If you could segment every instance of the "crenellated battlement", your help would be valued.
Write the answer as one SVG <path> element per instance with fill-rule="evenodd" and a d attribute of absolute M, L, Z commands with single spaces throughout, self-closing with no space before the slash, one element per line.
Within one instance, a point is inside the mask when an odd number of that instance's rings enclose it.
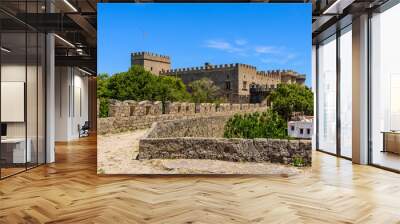
<path fill-rule="evenodd" d="M 256 70 L 258 69 L 254 66 L 246 64 L 237 63 L 238 66 L 242 68 Z"/>
<path fill-rule="evenodd" d="M 136 56 L 141 57 L 139 56 L 147 57 L 145 56 L 153 57 L 157 57 L 161 58 L 170 59 L 170 57 L 168 56 L 155 53 L 150 52 L 146 52 L 142 51 L 144 52 L 136 52 L 132 53 L 132 56 Z"/>
<path fill-rule="evenodd" d="M 272 78 L 279 78 L 283 76 L 287 76 L 296 77 L 302 78 L 305 77 L 305 76 L 296 72 L 292 70 L 269 70 L 265 71 L 257 71 L 257 73 L 256 74 L 260 76 L 264 76 Z"/>
<path fill-rule="evenodd" d="M 196 67 L 180 68 L 165 70 L 160 71 L 160 75 L 170 75 L 195 74 L 205 72 L 219 71 L 227 69 L 244 69 L 251 73 L 253 72 L 247 70 L 253 70 L 254 74 L 259 77 L 272 79 L 281 82 L 284 77 L 290 78 L 292 79 L 296 79 L 300 81 L 305 80 L 305 76 L 298 73 L 292 70 L 277 70 L 257 71 L 256 67 L 251 65 L 239 63 L 231 64 L 227 64 L 213 65 L 207 62 L 203 65 L 205 66 Z"/>
<path fill-rule="evenodd" d="M 225 69 L 229 69 L 236 68 L 240 65 L 238 63 L 234 64 L 228 64 L 212 65 L 208 63 L 206 63 L 205 66 L 195 67 L 181 68 L 166 70 L 161 71 L 160 74 L 161 75 L 167 75 L 181 73 L 187 73 L 196 72 L 196 73 L 205 71 L 204 72 L 212 70 Z M 256 67 L 252 66 L 247 65 L 247 66 L 255 68 Z"/>
<path fill-rule="evenodd" d="M 155 54 L 157 53 L 145 52 L 135 52 L 131 54 L 132 60 L 133 61 L 151 61 L 164 63 L 169 64 L 171 63 L 170 57 L 165 55 Z"/>

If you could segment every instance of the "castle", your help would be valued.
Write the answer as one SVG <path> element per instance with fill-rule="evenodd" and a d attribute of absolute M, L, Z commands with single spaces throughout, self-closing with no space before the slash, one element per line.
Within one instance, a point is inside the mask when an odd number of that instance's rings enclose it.
<path fill-rule="evenodd" d="M 191 82 L 204 78 L 208 78 L 213 81 L 215 85 L 219 87 L 222 96 L 232 103 L 246 103 L 250 102 L 251 88 L 257 87 L 257 88 L 267 92 L 276 88 L 279 83 L 295 83 L 303 85 L 305 81 L 305 75 L 299 74 L 295 71 L 289 70 L 256 71 L 258 70 L 255 66 L 237 63 L 233 64 L 213 65 L 209 63 L 205 63 L 204 66 L 187 68 L 171 69 L 171 62 L 170 57 L 147 52 L 137 52 L 131 54 L 131 64 L 143 66 L 147 70 L 156 75 L 173 76 L 181 78 L 183 82 L 187 85 Z"/>

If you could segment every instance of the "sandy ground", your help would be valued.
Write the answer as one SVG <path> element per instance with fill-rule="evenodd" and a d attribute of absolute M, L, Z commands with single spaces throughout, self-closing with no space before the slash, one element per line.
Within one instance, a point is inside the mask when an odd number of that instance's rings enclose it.
<path fill-rule="evenodd" d="M 138 143 L 140 138 L 145 134 L 147 130 L 138 130 L 138 131 L 104 135 L 99 135 L 97 139 L 98 144 L 97 148 L 98 156 L 97 154 L 98 163 L 97 168 L 99 174 L 264 174 L 273 175 L 290 176 L 302 173 L 305 170 L 291 166 L 287 166 L 278 164 L 264 163 L 238 162 L 234 162 L 211 160 L 191 160 L 187 159 L 167 160 L 163 159 L 143 160 L 136 160 L 138 152 Z"/>

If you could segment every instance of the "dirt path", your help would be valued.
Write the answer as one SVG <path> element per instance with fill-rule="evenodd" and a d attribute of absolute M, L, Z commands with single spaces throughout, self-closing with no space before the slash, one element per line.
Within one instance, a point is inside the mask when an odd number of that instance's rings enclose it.
<path fill-rule="evenodd" d="M 150 160 L 136 160 L 139 144 L 139 139 L 145 134 L 147 130 L 136 130 L 138 131 L 106 135 L 99 135 L 97 139 L 98 143 L 97 149 L 98 155 L 98 173 L 105 174 L 263 174 L 289 176 L 302 173 L 303 170 L 290 166 L 267 163 L 234 162 L 211 160 L 191 160 L 187 159 L 167 160 L 158 159 Z"/>

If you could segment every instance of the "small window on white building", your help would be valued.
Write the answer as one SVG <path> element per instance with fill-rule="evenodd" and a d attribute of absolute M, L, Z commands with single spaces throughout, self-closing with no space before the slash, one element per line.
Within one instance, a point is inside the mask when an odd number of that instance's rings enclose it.
<path fill-rule="evenodd" d="M 310 135 L 311 131 L 308 127 L 307 132 L 307 134 Z"/>
<path fill-rule="evenodd" d="M 293 126 L 291 126 L 291 131 L 294 131 L 295 129 L 295 127 Z"/>
<path fill-rule="evenodd" d="M 303 128 L 300 129 L 300 134 L 302 135 L 304 131 L 303 132 Z"/>

